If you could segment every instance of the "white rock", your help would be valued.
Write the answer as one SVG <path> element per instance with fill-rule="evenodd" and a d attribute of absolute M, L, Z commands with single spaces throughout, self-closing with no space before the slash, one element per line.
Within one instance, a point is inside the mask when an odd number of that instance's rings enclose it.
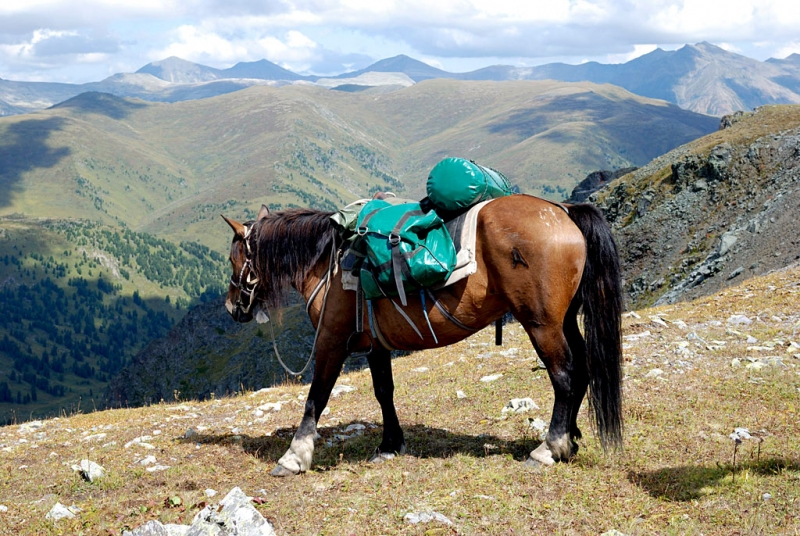
<path fill-rule="evenodd" d="M 629 341 L 634 341 L 647 337 L 651 336 L 651 332 L 649 330 L 636 334 L 634 334 L 623 336 L 623 339 Z"/>
<path fill-rule="evenodd" d="M 441 522 L 447 525 L 452 525 L 452 522 L 447 517 L 440 513 L 432 511 L 427 511 L 429 512 L 407 513 L 404 517 L 405 521 L 412 524 L 427 523 L 433 521 Z"/>
<path fill-rule="evenodd" d="M 365 430 L 366 426 L 357 422 L 346 427 L 347 428 L 343 431 L 346 433 L 353 432 L 353 431 L 362 432 Z"/>
<path fill-rule="evenodd" d="M 741 360 L 737 358 L 733 358 L 730 363 L 731 368 L 735 368 L 741 366 Z"/>
<path fill-rule="evenodd" d="M 31 421 L 23 424 L 19 426 L 18 433 L 21 434 L 27 434 L 33 431 L 41 428 L 44 426 L 42 421 Z"/>
<path fill-rule="evenodd" d="M 85 437 L 80 441 L 84 442 L 97 441 L 104 439 L 107 435 L 106 433 L 100 433 L 98 434 L 90 435 Z"/>
<path fill-rule="evenodd" d="M 4 505 L 0 504 L 0 513 L 4 513 L 8 511 L 8 507 Z"/>
<path fill-rule="evenodd" d="M 528 421 L 529 425 L 537 434 L 538 439 L 544 441 L 546 438 L 547 433 L 548 423 L 539 418 L 531 419 L 529 417 Z"/>
<path fill-rule="evenodd" d="M 658 325 L 665 328 L 669 325 L 661 318 L 657 316 L 651 316 L 650 315 L 649 320 L 657 325 Z"/>
<path fill-rule="evenodd" d="M 257 410 L 264 412 L 272 411 L 273 412 L 277 412 L 281 410 L 284 402 L 277 402 L 273 403 L 266 403 L 258 407 Z"/>
<path fill-rule="evenodd" d="M 648 378 L 649 378 L 662 376 L 664 373 L 661 369 L 657 368 L 655 368 L 651 370 L 644 376 Z"/>
<path fill-rule="evenodd" d="M 103 477 L 105 474 L 105 470 L 103 467 L 96 463 L 87 459 L 81 460 L 80 465 L 72 465 L 72 470 L 79 473 L 86 481 L 92 482 Z"/>
<path fill-rule="evenodd" d="M 144 466 L 153 465 L 157 463 L 155 456 L 151 455 L 150 455 L 137 462 L 137 464 Z"/>
<path fill-rule="evenodd" d="M 631 312 L 625 313 L 621 316 L 628 318 L 641 319 L 641 316 L 634 311 L 629 311 Z"/>
<path fill-rule="evenodd" d="M 754 337 L 750 335 L 748 335 L 746 341 L 746 343 L 750 344 L 754 344 L 759 341 Z"/>
<path fill-rule="evenodd" d="M 738 314 L 736 315 L 732 315 L 728 318 L 727 323 L 735 325 L 749 325 L 753 321 L 744 315 Z"/>
<path fill-rule="evenodd" d="M 412 372 L 423 373 L 429 371 L 429 368 L 427 367 L 420 367 L 412 369 Z"/>
<path fill-rule="evenodd" d="M 218 492 L 215 490 L 210 488 L 205 490 L 204 491 L 205 496 L 210 498 L 215 496 Z"/>
<path fill-rule="evenodd" d="M 535 409 L 539 409 L 539 407 L 531 398 L 525 397 L 527 398 L 517 398 L 510 400 L 502 410 L 503 413 L 512 412 L 517 413 L 521 413 L 529 411 Z"/>
<path fill-rule="evenodd" d="M 333 389 L 331 393 L 331 397 L 337 397 L 342 394 L 352 392 L 356 390 L 356 388 L 348 385 L 342 384 L 337 384 Z"/>
<path fill-rule="evenodd" d="M 500 373 L 489 375 L 488 375 L 481 378 L 480 381 L 486 383 L 494 381 L 502 377 L 504 375 Z"/>
<path fill-rule="evenodd" d="M 745 367 L 746 369 L 755 370 L 759 370 L 763 369 L 767 367 L 767 364 L 761 361 L 753 361 L 755 362 L 748 363 Z"/>
<path fill-rule="evenodd" d="M 684 321 L 680 320 L 674 320 L 676 321 L 672 321 L 672 324 L 680 328 L 681 329 L 688 329 L 688 326 Z"/>
<path fill-rule="evenodd" d="M 467 395 L 461 390 L 457 390 L 456 393 L 456 395 L 458 399 L 463 399 L 467 398 Z"/>
<path fill-rule="evenodd" d="M 57 521 L 65 518 L 70 519 L 75 518 L 75 514 L 72 509 L 68 508 L 57 501 L 56 503 L 51 509 L 45 516 L 45 518 L 53 521 Z"/>
<path fill-rule="evenodd" d="M 166 470 L 170 468 L 170 466 L 160 465 L 161 464 L 157 464 L 146 468 L 146 471 L 151 472 L 155 472 L 162 471 Z"/>

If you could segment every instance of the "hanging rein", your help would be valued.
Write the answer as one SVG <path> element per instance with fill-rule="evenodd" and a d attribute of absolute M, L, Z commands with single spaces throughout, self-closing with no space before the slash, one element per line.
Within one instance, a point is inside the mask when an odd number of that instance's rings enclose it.
<path fill-rule="evenodd" d="M 325 287 L 323 301 L 311 351 L 305 366 L 299 371 L 293 371 L 285 363 L 281 357 L 277 347 L 274 329 L 270 321 L 269 310 L 265 303 L 262 303 L 262 308 L 256 315 L 256 320 L 258 324 L 269 323 L 270 327 L 273 349 L 278 361 L 287 373 L 293 376 L 301 376 L 309 367 L 315 352 L 318 338 L 323 319 L 332 277 L 335 270 L 335 258 L 337 253 L 336 234 L 331 235 L 330 243 L 331 251 L 327 270 L 309 297 L 306 307 L 307 314 L 323 286 Z M 235 306 L 240 312 L 246 314 L 250 312 L 256 301 L 256 293 L 260 279 L 256 277 L 253 265 L 253 254 L 250 239 L 253 226 L 247 226 L 244 236 L 245 252 L 245 259 L 236 282 L 231 276 L 231 284 L 240 291 Z M 247 305 L 242 300 L 242 295 L 247 296 Z M 245 270 L 248 271 L 245 279 Z"/>

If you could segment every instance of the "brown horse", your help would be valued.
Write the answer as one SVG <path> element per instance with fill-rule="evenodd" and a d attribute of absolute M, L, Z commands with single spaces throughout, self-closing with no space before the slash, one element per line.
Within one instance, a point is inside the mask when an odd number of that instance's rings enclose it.
<path fill-rule="evenodd" d="M 372 301 L 374 323 L 382 336 L 374 337 L 370 328 L 356 334 L 356 292 L 342 289 L 342 270 L 337 268 L 339 238 L 328 213 L 303 208 L 271 213 L 263 206 L 256 220 L 243 224 L 225 218 L 235 232 L 230 253 L 233 274 L 225 306 L 236 322 L 252 321 L 254 305 L 279 306 L 291 285 L 305 298 L 312 323 L 317 328 L 316 363 L 303 417 L 289 448 L 270 474 L 283 477 L 308 470 L 312 462 L 316 426 L 347 356 L 354 351 L 369 351 L 368 360 L 376 396 L 383 414 L 383 438 L 372 461 L 382 461 L 405 451 L 404 437 L 394 407 L 390 349 L 417 350 L 452 344 L 463 339 L 510 311 L 525 329 L 535 349 L 546 366 L 556 395 L 547 439 L 531 452 L 527 463 L 548 465 L 571 458 L 579 448 L 574 440 L 582 437 L 575 420 L 588 386 L 598 436 L 604 449 L 622 445 L 621 387 L 621 324 L 622 302 L 618 253 L 610 229 L 599 210 L 584 203 L 565 208 L 529 195 L 514 195 L 490 201 L 479 213 L 476 251 L 477 273 L 434 293 L 437 300 L 457 322 L 447 318 L 430 300 L 425 300 L 426 321 L 421 297 L 410 296 L 405 312 L 417 327 L 431 325 L 432 330 L 420 330 L 422 338 L 387 298 Z M 578 314 L 582 307 L 585 339 L 578 327 Z M 329 275 L 329 291 L 318 291 Z M 364 325 L 369 325 L 368 310 L 364 307 Z"/>

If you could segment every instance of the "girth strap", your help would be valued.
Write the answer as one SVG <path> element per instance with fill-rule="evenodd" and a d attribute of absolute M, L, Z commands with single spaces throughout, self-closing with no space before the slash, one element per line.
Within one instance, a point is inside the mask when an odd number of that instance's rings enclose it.
<path fill-rule="evenodd" d="M 449 312 L 445 306 L 435 295 L 430 289 L 425 289 L 425 292 L 434 304 L 434 305 L 445 318 L 461 329 L 473 333 L 479 330 L 465 325 Z"/>

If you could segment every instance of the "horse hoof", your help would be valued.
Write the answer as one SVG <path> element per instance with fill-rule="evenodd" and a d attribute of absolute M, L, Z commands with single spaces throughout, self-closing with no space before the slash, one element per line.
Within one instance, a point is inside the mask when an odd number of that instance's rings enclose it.
<path fill-rule="evenodd" d="M 398 455 L 402 455 L 406 454 L 406 447 L 404 443 L 400 447 L 396 452 L 385 452 L 381 451 L 380 447 L 376 448 L 374 454 L 369 460 L 370 464 L 371 463 L 379 464 L 393 459 Z"/>
<path fill-rule="evenodd" d="M 270 473 L 271 476 L 276 477 L 284 477 L 293 476 L 299 473 L 292 471 L 281 465 L 277 465 Z"/>
<path fill-rule="evenodd" d="M 544 464 L 541 462 L 534 459 L 529 456 L 523 464 L 527 468 L 537 472 L 543 470 Z"/>

